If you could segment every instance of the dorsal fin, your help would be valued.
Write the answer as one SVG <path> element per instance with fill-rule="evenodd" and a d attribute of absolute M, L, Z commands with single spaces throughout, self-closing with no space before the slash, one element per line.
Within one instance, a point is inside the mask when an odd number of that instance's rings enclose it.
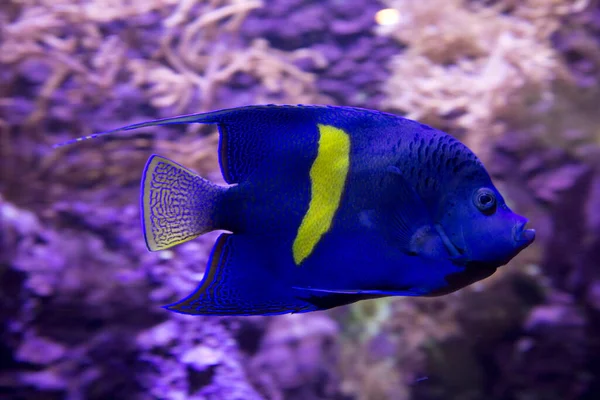
<path fill-rule="evenodd" d="M 276 150 L 297 149 L 299 144 L 310 139 L 308 132 L 317 132 L 316 119 L 317 113 L 330 112 L 336 107 L 320 106 L 298 106 L 260 105 L 218 110 L 212 112 L 193 114 L 137 123 L 115 129 L 78 138 L 54 145 L 55 148 L 86 140 L 92 139 L 105 135 L 147 127 L 176 124 L 202 123 L 207 124 L 217 124 L 220 132 L 219 151 L 219 160 L 223 176 L 226 182 L 232 184 L 244 181 L 262 161 Z"/>
<path fill-rule="evenodd" d="M 317 124 L 325 124 L 344 129 L 348 129 L 356 124 L 365 125 L 366 116 L 375 117 L 387 114 L 357 108 L 316 105 L 256 105 L 181 116 L 137 123 L 108 131 L 70 140 L 53 146 L 58 147 L 110 134 L 142 128 L 163 125 L 196 123 L 217 124 L 220 132 L 219 151 L 219 161 L 224 179 L 228 184 L 242 183 L 268 157 L 277 157 L 277 162 L 286 162 L 303 151 L 315 146 L 318 138 Z M 396 122 L 399 117 L 386 115 Z"/>
<path fill-rule="evenodd" d="M 217 121 L 220 134 L 219 147 L 219 159 L 222 173 L 226 182 L 231 184 L 245 181 L 265 159 L 278 156 L 291 155 L 288 151 L 298 151 L 305 145 L 316 141 L 318 136 L 316 121 L 310 107 L 276 106 L 255 106 L 233 109 L 214 113 L 211 119 Z"/>

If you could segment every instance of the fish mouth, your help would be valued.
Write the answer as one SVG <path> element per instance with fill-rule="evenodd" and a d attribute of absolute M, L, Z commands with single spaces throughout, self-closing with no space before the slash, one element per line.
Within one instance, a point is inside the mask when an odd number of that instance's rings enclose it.
<path fill-rule="evenodd" d="M 525 220 L 516 224 L 513 228 L 513 238 L 516 242 L 525 247 L 532 243 L 535 239 L 536 233 L 535 229 L 526 229 L 526 226 L 529 220 Z"/>

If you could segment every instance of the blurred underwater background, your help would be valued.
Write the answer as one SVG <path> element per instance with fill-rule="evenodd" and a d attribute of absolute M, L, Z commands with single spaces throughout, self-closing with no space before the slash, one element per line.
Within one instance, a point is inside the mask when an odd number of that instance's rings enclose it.
<path fill-rule="evenodd" d="M 125 399 L 460 400 L 553 400 L 600 399 L 600 4 L 595 0 L 1 0 L 0 5 L 0 399 Z M 169 157 L 214 181 L 223 183 L 218 166 L 216 129 L 204 126 L 157 127 L 54 149 L 51 144 L 135 122 L 187 113 L 264 103 L 349 105 L 396 113 L 442 129 L 463 141 L 481 158 L 513 209 L 529 218 L 537 233 L 536 242 L 493 276 L 450 295 L 434 298 L 387 298 L 362 302 L 324 312 L 270 317 L 190 317 L 160 308 L 189 294 L 200 281 L 216 234 L 210 234 L 166 251 L 147 252 L 139 223 L 139 181 L 146 158 L 154 152 Z"/>

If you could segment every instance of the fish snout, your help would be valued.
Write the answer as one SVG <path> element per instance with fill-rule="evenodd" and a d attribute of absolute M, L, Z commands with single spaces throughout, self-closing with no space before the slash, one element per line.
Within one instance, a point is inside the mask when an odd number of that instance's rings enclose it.
<path fill-rule="evenodd" d="M 534 229 L 525 229 L 528 222 L 527 218 L 523 218 L 514 226 L 513 231 L 513 237 L 515 241 L 522 245 L 526 246 L 532 243 L 535 239 L 535 233 L 536 233 Z"/>

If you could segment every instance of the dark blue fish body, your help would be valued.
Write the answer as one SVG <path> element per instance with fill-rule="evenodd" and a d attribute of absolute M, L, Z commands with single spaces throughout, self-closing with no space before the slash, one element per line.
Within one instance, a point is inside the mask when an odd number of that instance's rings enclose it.
<path fill-rule="evenodd" d="M 148 161 L 142 181 L 142 205 L 144 234 L 150 250 L 162 250 L 215 229 L 230 231 L 221 235 L 214 246 L 203 281 L 191 296 L 166 308 L 183 313 L 210 315 L 262 315 L 321 310 L 365 299 L 392 295 L 429 296 L 449 293 L 490 275 L 533 241 L 534 231 L 524 229 L 526 219 L 510 211 L 481 163 L 469 149 L 451 136 L 414 121 L 389 114 L 354 108 L 315 106 L 253 106 L 136 124 L 122 129 L 126 130 L 156 125 L 179 123 L 215 123 L 220 130 L 219 161 L 228 188 L 216 186 L 170 160 L 155 155 Z"/>

